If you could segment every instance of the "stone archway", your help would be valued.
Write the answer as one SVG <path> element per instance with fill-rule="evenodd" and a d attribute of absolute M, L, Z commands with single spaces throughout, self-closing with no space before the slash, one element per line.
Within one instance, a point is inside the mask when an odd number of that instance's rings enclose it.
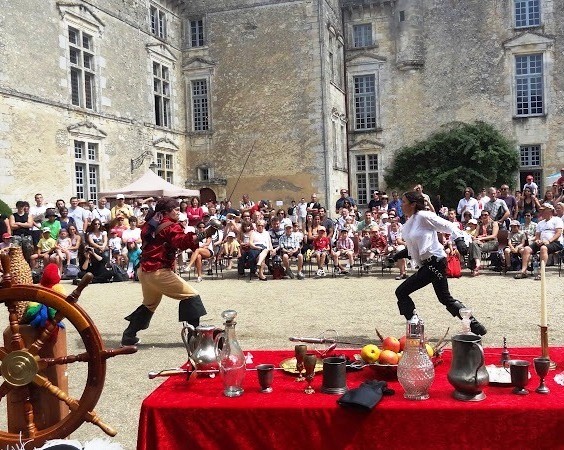
<path fill-rule="evenodd" d="M 217 200 L 216 194 L 215 193 L 212 189 L 208 188 L 203 188 L 201 189 L 200 190 L 200 203 L 203 204 L 207 203 L 207 202 L 211 201 L 215 203 Z"/>

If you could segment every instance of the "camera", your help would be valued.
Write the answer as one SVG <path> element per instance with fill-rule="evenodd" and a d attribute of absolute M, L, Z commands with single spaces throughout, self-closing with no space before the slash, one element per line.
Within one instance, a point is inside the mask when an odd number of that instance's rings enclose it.
<path fill-rule="evenodd" d="M 93 248 L 89 246 L 85 246 L 85 250 L 88 251 L 93 251 Z"/>

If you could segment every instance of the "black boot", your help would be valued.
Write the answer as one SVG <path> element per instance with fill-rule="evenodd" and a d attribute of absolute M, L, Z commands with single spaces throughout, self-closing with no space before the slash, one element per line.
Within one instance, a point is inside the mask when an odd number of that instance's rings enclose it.
<path fill-rule="evenodd" d="M 191 325 L 195 327 L 199 325 L 199 318 L 207 314 L 207 312 L 202 302 L 200 295 L 195 296 L 179 301 L 179 322 L 187 322 Z"/>
<path fill-rule="evenodd" d="M 470 328 L 473 333 L 478 335 L 483 336 L 488 332 L 484 325 L 481 324 L 475 317 L 471 316 L 470 319 Z M 460 317 L 459 310 L 466 307 L 462 302 L 456 300 L 456 301 L 450 303 L 446 306 L 448 311 L 454 316 Z"/>
<path fill-rule="evenodd" d="M 121 344 L 122 346 L 135 345 L 139 342 L 139 338 L 136 336 L 137 332 L 148 328 L 153 314 L 146 306 L 142 305 L 124 319 L 131 322 L 123 333 Z"/>

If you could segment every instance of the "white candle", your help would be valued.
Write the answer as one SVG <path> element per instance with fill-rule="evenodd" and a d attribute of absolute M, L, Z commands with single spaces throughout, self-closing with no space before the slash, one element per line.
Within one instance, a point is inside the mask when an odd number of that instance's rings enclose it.
<path fill-rule="evenodd" d="M 545 327 L 547 326 L 547 312 L 546 293 L 546 289 L 545 266 L 545 261 L 541 261 L 540 269 L 541 281 L 541 311 L 540 326 Z"/>

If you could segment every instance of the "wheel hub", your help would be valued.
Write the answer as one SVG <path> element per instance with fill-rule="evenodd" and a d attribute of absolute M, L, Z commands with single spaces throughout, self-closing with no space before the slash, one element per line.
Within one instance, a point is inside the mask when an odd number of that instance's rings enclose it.
<path fill-rule="evenodd" d="M 12 352 L 5 356 L 0 367 L 0 372 L 7 383 L 13 386 L 24 386 L 32 382 L 39 370 L 37 362 L 34 356 L 26 351 L 18 350 Z"/>

